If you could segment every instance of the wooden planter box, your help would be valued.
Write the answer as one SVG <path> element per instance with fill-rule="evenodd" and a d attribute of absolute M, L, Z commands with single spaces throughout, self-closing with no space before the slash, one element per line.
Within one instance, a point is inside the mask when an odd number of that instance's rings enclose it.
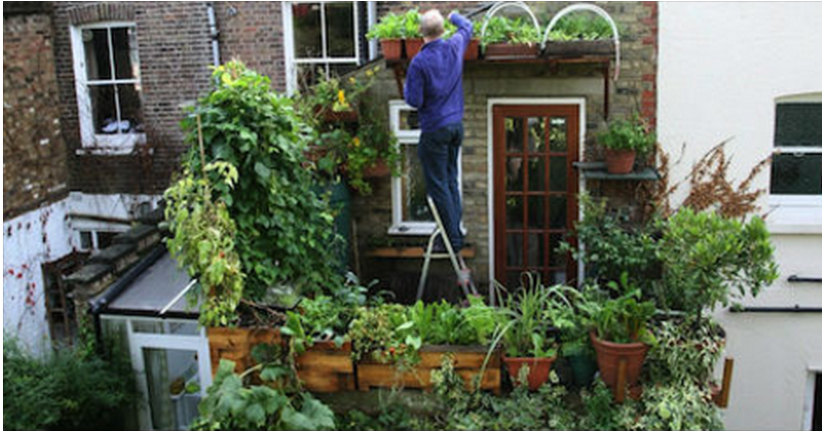
<path fill-rule="evenodd" d="M 311 392 L 322 393 L 330 393 L 355 390 L 355 379 L 354 364 L 351 358 L 351 342 L 344 343 L 341 347 L 337 347 L 333 342 L 318 342 L 307 348 L 306 352 L 295 359 L 295 364 L 298 378 L 302 381 L 304 388 Z"/>
<path fill-rule="evenodd" d="M 540 56 L 540 47 L 538 43 L 528 44 L 509 44 L 490 44 L 485 47 L 484 54 L 484 58 L 487 60 L 515 59 L 536 58 Z"/>
<path fill-rule="evenodd" d="M 427 390 L 432 390 L 431 371 L 440 368 L 444 356 L 448 353 L 453 354 L 455 371 L 464 379 L 467 388 L 471 391 L 474 378 L 479 374 L 488 351 L 487 347 L 481 346 L 423 346 L 420 351 L 420 363 L 411 371 L 400 371 L 395 364 L 383 364 L 370 360 L 361 361 L 357 365 L 357 383 L 360 391 L 368 391 L 372 388 L 390 388 L 394 386 Z M 501 353 L 498 349 L 492 353 L 480 382 L 480 389 L 489 390 L 496 394 L 501 392 Z"/>
<path fill-rule="evenodd" d="M 574 40 L 570 41 L 558 41 L 556 42 L 548 41 L 545 50 L 544 55 L 548 57 L 565 58 L 576 58 L 590 56 L 612 56 L 615 52 L 614 42 L 611 40 Z"/>
<path fill-rule="evenodd" d="M 283 344 L 279 329 L 271 328 L 221 328 L 207 328 L 207 334 L 209 341 L 210 356 L 212 367 L 212 375 L 216 374 L 221 359 L 232 360 L 236 365 L 235 372 L 241 372 L 255 365 L 251 353 L 252 348 L 259 344 Z"/>

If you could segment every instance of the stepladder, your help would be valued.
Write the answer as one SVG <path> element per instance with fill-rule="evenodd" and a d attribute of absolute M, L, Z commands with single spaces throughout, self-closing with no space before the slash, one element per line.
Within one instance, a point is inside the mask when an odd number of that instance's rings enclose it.
<path fill-rule="evenodd" d="M 457 283 L 467 298 L 471 295 L 479 295 L 476 287 L 472 280 L 470 271 L 461 255 L 456 252 L 453 247 L 445 229 L 439 212 L 432 198 L 427 195 L 427 202 L 435 222 L 435 227 L 429 238 L 425 249 L 423 266 L 420 278 L 417 295 L 417 301 L 421 300 L 424 294 L 429 271 L 432 259 L 449 259 L 457 278 Z M 445 247 L 445 253 L 434 253 L 434 245 L 438 237 L 440 238 Z M 491 298 L 492 305 L 495 298 Z"/>

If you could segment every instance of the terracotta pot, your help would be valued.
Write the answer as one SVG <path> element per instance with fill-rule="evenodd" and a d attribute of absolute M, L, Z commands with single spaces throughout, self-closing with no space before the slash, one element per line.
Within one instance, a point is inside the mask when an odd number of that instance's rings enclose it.
<path fill-rule="evenodd" d="M 606 162 L 608 173 L 613 174 L 627 174 L 632 172 L 636 156 L 636 151 L 632 150 L 618 150 L 606 149 L 605 153 L 606 155 Z"/>
<path fill-rule="evenodd" d="M 401 59 L 402 53 L 403 41 L 400 39 L 381 39 L 380 43 L 383 56 L 386 60 L 396 60 Z"/>
<path fill-rule="evenodd" d="M 557 356 L 545 358 L 514 358 L 504 357 L 503 360 L 511 377 L 512 381 L 515 385 L 519 385 L 518 378 L 520 370 L 525 364 L 529 367 L 528 384 L 529 390 L 535 391 L 539 389 L 542 385 L 548 381 L 552 365 L 556 359 Z"/>
<path fill-rule="evenodd" d="M 475 60 L 479 58 L 479 49 L 480 39 L 472 38 L 469 43 L 466 49 L 464 56 L 464 60 Z"/>
<path fill-rule="evenodd" d="M 500 43 L 498 44 L 490 44 L 485 47 L 484 55 L 485 59 L 506 59 L 529 58 L 535 58 L 539 56 L 540 52 L 540 48 L 539 44 L 514 44 Z"/>
<path fill-rule="evenodd" d="M 412 39 L 405 39 L 406 58 L 411 59 L 419 53 L 422 48 L 424 44 L 424 40 L 421 38 L 416 38 Z"/>
<path fill-rule="evenodd" d="M 621 360 L 626 360 L 626 384 L 629 386 L 635 385 L 638 381 L 644 360 L 649 348 L 646 344 L 637 342 L 624 344 L 610 342 L 598 339 L 594 331 L 590 331 L 590 336 L 593 346 L 597 354 L 597 361 L 602 379 L 608 386 L 613 388 L 616 384 L 619 364 Z"/>
<path fill-rule="evenodd" d="M 369 166 L 365 167 L 363 171 L 363 178 L 383 178 L 391 175 L 391 169 L 384 160 L 379 160 L 376 164 Z"/>

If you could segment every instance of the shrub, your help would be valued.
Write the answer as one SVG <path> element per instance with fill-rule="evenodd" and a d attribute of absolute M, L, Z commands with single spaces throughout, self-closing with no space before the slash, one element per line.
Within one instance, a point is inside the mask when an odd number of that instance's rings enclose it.
<path fill-rule="evenodd" d="M 79 351 L 69 351 L 57 352 L 44 359 L 35 358 L 21 347 L 15 338 L 5 335 L 3 346 L 3 392 L 4 430 L 59 429 L 63 430 L 116 429 L 122 427 L 123 410 L 135 405 L 137 398 L 131 366 L 123 355 L 114 353 L 108 361 L 94 355 L 83 354 Z"/>

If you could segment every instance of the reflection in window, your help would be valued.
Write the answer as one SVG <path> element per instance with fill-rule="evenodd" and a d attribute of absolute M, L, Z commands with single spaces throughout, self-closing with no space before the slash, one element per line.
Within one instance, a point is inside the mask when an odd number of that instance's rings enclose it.
<path fill-rule="evenodd" d="M 780 195 L 822 196 L 822 102 L 805 102 L 803 103 L 778 103 L 776 107 L 775 146 L 771 169 L 771 194 Z"/>

